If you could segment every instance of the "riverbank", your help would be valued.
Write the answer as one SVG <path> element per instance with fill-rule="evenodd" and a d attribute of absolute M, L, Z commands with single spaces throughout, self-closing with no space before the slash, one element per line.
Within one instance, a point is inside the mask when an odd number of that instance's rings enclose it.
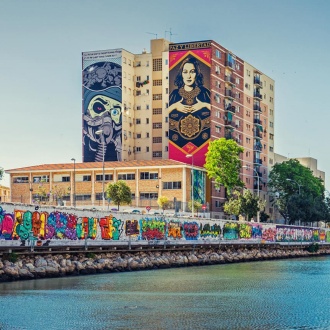
<path fill-rule="evenodd" d="M 132 271 L 178 267 L 220 264 L 238 262 L 259 261 L 276 259 L 306 257 L 330 254 L 330 248 L 321 246 L 315 245 L 316 249 L 311 249 L 309 245 L 309 251 L 304 247 L 279 246 L 274 247 L 260 246 L 259 248 L 253 247 L 231 246 L 227 246 L 219 248 L 202 248 L 197 250 L 185 251 L 148 251 L 130 252 L 90 253 L 50 255 L 42 256 L 37 254 L 17 255 L 14 253 L 4 255 L 0 261 L 0 282 L 20 280 L 36 279 L 50 277 L 55 277 L 74 276 L 110 272 Z"/>

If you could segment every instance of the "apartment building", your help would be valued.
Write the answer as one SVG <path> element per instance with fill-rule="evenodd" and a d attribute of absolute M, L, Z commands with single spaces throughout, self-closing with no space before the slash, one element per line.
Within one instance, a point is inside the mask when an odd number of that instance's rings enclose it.
<path fill-rule="evenodd" d="M 0 202 L 10 202 L 10 188 L 5 186 L 0 185 Z"/>
<path fill-rule="evenodd" d="M 121 161 L 171 159 L 196 166 L 203 166 L 209 142 L 222 137 L 233 139 L 245 148 L 242 157 L 242 178 L 247 188 L 255 191 L 263 199 L 267 199 L 267 184 L 269 171 L 274 162 L 274 95 L 275 83 L 270 77 L 229 50 L 212 40 L 178 43 L 174 44 L 164 39 L 153 39 L 150 45 L 150 52 L 143 50 L 141 54 L 134 54 L 122 49 L 82 53 L 83 73 L 83 108 L 84 126 L 83 135 L 84 147 L 83 162 L 105 161 Z M 222 217 L 226 191 L 207 181 L 206 186 L 206 200 L 209 204 L 214 217 Z"/>

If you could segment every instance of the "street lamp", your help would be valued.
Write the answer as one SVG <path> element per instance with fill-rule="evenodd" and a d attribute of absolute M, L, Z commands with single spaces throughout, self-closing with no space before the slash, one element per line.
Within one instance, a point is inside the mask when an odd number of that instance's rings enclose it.
<path fill-rule="evenodd" d="M 104 190 L 105 178 L 105 174 L 104 169 L 105 171 L 104 164 L 104 157 L 105 152 L 104 147 L 105 149 L 104 133 L 103 129 L 102 129 L 95 132 L 97 135 L 101 135 L 102 147 L 102 195 L 103 211 L 105 208 L 105 201 Z"/>
<path fill-rule="evenodd" d="M 253 169 L 256 174 L 257 178 L 257 190 L 258 200 L 258 204 L 260 203 L 260 188 L 259 183 L 260 185 L 260 179 L 258 171 L 254 168 Z M 260 220 L 260 216 L 259 205 L 258 206 L 257 217 L 257 221 L 259 224 Z M 249 167 L 247 166 L 243 166 L 243 168 L 249 169 Z"/>
<path fill-rule="evenodd" d="M 285 180 L 288 181 L 293 182 L 298 185 L 298 186 L 299 196 L 301 192 L 301 190 L 300 190 L 302 185 L 301 185 L 297 182 L 295 180 L 291 179 L 290 180 L 289 178 Z"/>
<path fill-rule="evenodd" d="M 73 161 L 73 166 L 74 164 L 73 171 L 73 206 L 76 207 L 76 195 L 75 180 L 76 182 L 75 175 L 75 163 L 76 159 L 74 158 L 72 158 L 71 161 Z"/>
<path fill-rule="evenodd" d="M 192 217 L 194 217 L 194 190 L 193 192 L 194 186 L 194 158 L 193 154 L 188 154 L 187 153 L 186 158 L 192 158 L 191 176 L 191 194 L 192 208 L 191 206 L 192 213 Z"/>

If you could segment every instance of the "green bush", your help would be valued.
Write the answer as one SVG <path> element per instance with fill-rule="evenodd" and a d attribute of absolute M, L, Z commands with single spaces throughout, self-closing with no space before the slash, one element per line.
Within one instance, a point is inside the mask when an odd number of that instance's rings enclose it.
<path fill-rule="evenodd" d="M 12 253 L 4 254 L 3 256 L 3 260 L 7 260 L 13 263 L 15 263 L 18 259 L 18 254 L 14 252 L 10 252 Z"/>
<path fill-rule="evenodd" d="M 89 252 L 87 254 L 86 252 L 86 257 L 89 258 L 94 259 L 96 257 L 95 253 Z"/>

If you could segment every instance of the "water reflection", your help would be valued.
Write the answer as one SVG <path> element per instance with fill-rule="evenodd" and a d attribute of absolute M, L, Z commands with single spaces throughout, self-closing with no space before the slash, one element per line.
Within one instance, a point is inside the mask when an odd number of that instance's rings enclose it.
<path fill-rule="evenodd" d="M 330 270 L 330 257 L 259 262 L 136 272 L 120 273 L 6 283 L 0 284 L 0 306 L 6 315 L 0 325 L 0 329 L 78 329 L 329 329 L 330 325 L 328 307 L 329 300 L 327 292 Z"/>

